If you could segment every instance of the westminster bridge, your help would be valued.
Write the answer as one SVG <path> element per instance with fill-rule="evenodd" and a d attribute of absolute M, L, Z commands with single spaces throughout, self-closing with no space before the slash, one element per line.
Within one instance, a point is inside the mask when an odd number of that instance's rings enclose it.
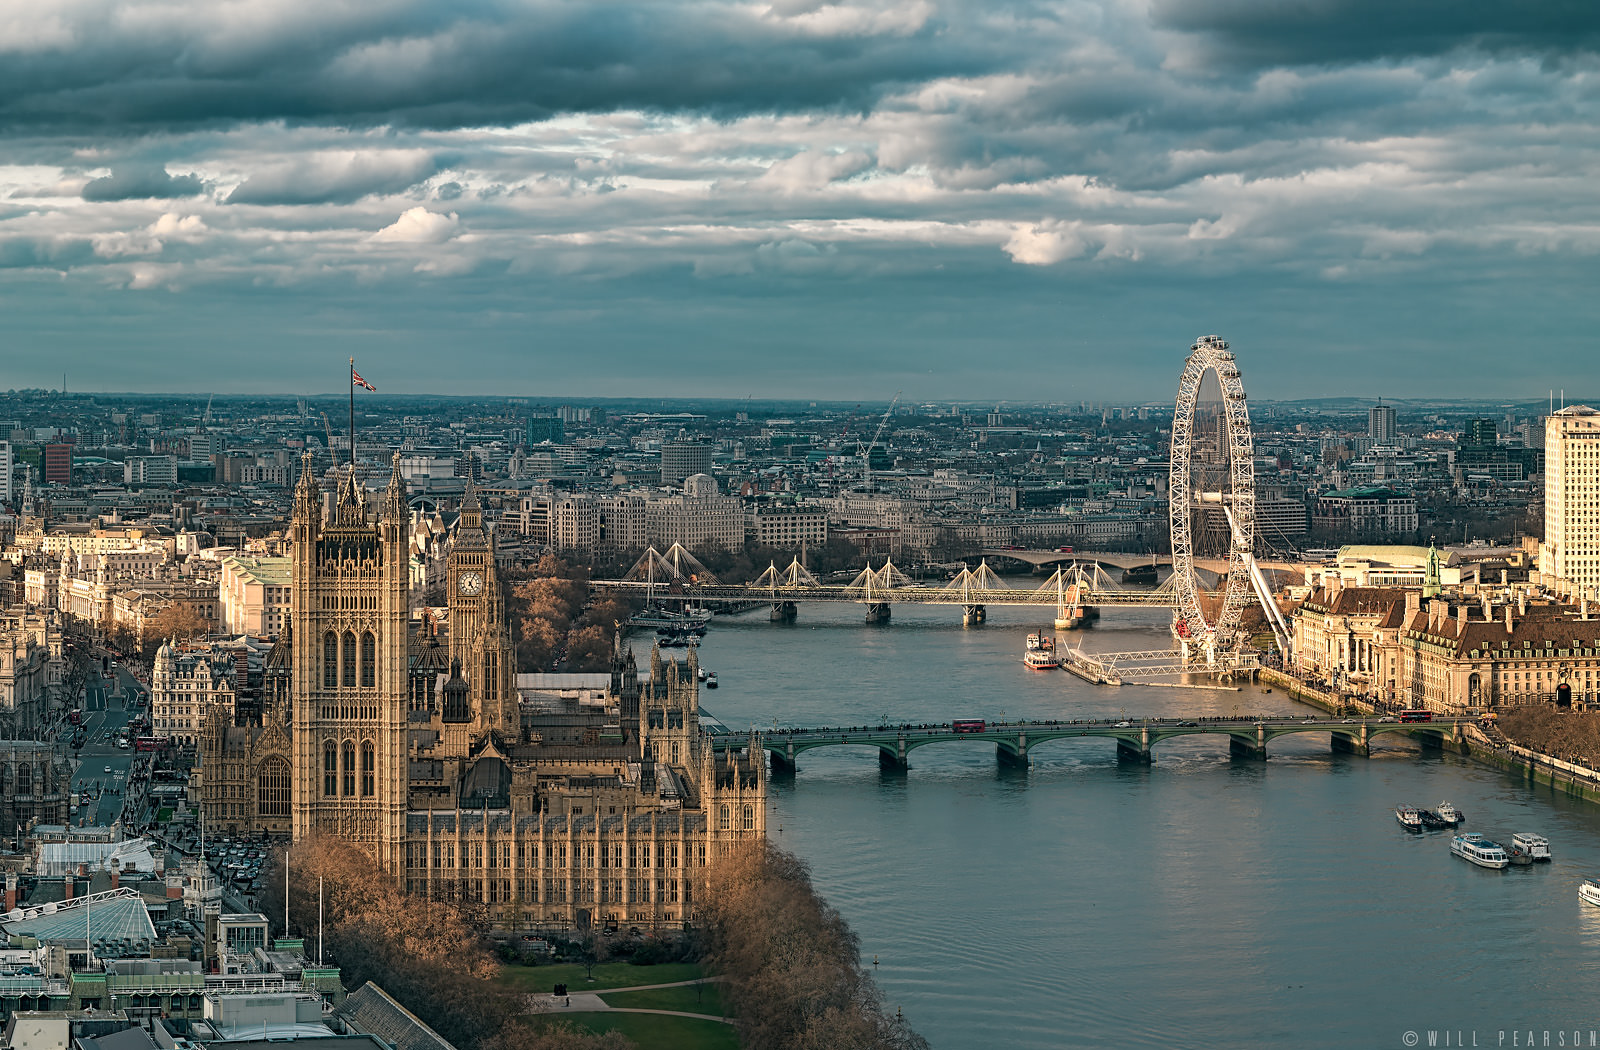
<path fill-rule="evenodd" d="M 1476 723 L 1466 718 L 1447 718 L 1426 722 L 1401 722 L 1370 718 L 1298 718 L 1287 716 L 1190 719 L 1099 719 L 1066 721 L 980 722 L 776 729 L 751 735 L 733 732 L 714 735 L 713 746 L 718 751 L 740 750 L 753 744 L 769 752 L 775 773 L 793 773 L 800 753 L 814 748 L 850 746 L 876 748 L 882 768 L 899 771 L 909 769 L 909 753 L 916 748 L 944 742 L 991 743 L 1001 765 L 1028 767 L 1032 751 L 1040 744 L 1058 740 L 1093 739 L 1114 741 L 1119 759 L 1150 763 L 1154 745 L 1166 739 L 1194 736 L 1226 736 L 1233 757 L 1265 759 L 1271 740 L 1294 734 L 1329 734 L 1332 750 L 1367 756 L 1373 738 L 1382 734 L 1404 735 L 1431 749 L 1465 747 L 1465 728 Z"/>

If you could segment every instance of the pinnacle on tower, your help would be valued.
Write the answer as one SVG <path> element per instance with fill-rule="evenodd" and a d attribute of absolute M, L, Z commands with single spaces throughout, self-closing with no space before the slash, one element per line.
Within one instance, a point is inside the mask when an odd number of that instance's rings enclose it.
<path fill-rule="evenodd" d="M 406 488 L 401 469 L 401 454 L 397 449 L 392 456 L 391 476 L 385 491 L 382 510 L 383 520 L 397 524 L 406 524 L 409 519 Z"/>

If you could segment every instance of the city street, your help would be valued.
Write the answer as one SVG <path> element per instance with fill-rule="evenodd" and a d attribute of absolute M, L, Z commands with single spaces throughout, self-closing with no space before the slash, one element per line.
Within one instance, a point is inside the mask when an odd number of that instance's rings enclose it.
<path fill-rule="evenodd" d="M 90 801 L 86 796 L 73 823 L 108 826 L 118 819 L 128 789 L 130 773 L 139 754 L 132 747 L 118 748 L 117 737 L 136 713 L 132 706 L 133 697 L 142 686 L 134 676 L 123 667 L 113 668 L 114 679 L 104 679 L 97 670 L 91 674 L 83 702 L 85 745 L 75 753 L 78 760 L 72 790 L 82 796 L 99 791 L 98 801 Z"/>

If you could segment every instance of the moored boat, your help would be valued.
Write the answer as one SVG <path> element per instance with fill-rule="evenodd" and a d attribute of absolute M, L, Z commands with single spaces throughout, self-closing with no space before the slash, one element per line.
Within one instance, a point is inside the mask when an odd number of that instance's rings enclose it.
<path fill-rule="evenodd" d="M 1038 651 L 1043 647 L 1042 638 L 1043 636 L 1039 633 L 1031 633 L 1027 636 L 1026 643 L 1026 648 L 1028 652 L 1033 652 Z"/>
<path fill-rule="evenodd" d="M 1510 860 L 1502 846 L 1475 832 L 1454 836 L 1451 841 L 1451 853 L 1478 866 L 1493 869 L 1503 869 L 1509 865 Z"/>
<path fill-rule="evenodd" d="M 1518 833 L 1512 836 L 1511 848 L 1525 852 L 1534 861 L 1550 862 L 1552 858 L 1548 840 L 1544 837 L 1536 834 L 1526 833 Z"/>
<path fill-rule="evenodd" d="M 1445 800 L 1437 806 L 1435 811 L 1442 820 L 1452 826 L 1462 824 L 1465 820 L 1465 814 L 1460 811 L 1449 802 Z"/>
<path fill-rule="evenodd" d="M 1423 809 L 1419 811 L 1419 815 L 1422 827 L 1429 830 L 1436 830 L 1449 828 L 1455 825 L 1439 816 L 1435 811 Z"/>
<path fill-rule="evenodd" d="M 1578 890 L 1578 894 L 1581 900 L 1592 905 L 1600 906 L 1600 880 L 1590 879 L 1585 879 L 1581 884 Z"/>
<path fill-rule="evenodd" d="M 1416 807 L 1409 804 L 1402 804 L 1396 807 L 1395 814 L 1399 823 L 1409 831 L 1420 832 L 1423 827 L 1420 810 Z"/>
<path fill-rule="evenodd" d="M 711 672 L 706 679 L 705 684 L 708 689 L 713 689 L 718 688 L 718 679 L 715 672 Z"/>
<path fill-rule="evenodd" d="M 1060 661 L 1053 652 L 1041 650 L 1034 650 L 1026 653 L 1023 660 L 1026 666 L 1033 670 L 1041 671 L 1055 669 L 1060 666 Z"/>
<path fill-rule="evenodd" d="M 1140 565 L 1129 567 L 1123 571 L 1121 578 L 1122 584 L 1145 585 L 1155 585 L 1158 579 L 1156 563 L 1146 565 Z"/>

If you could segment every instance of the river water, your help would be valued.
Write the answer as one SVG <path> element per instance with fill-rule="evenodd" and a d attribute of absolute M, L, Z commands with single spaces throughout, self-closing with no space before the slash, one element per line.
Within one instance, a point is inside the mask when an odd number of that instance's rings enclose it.
<path fill-rule="evenodd" d="M 1449 1045 L 1559 1045 L 1600 1028 L 1600 911 L 1576 898 L 1584 874 L 1600 874 L 1600 808 L 1520 786 L 1498 771 L 1384 736 L 1369 758 L 1331 752 L 1326 736 L 1306 734 L 1273 741 L 1267 761 L 1230 759 L 1224 737 L 1161 742 L 1150 767 L 1118 762 L 1111 740 L 1037 744 L 1031 771 L 999 767 L 991 744 L 954 742 L 915 749 L 908 774 L 880 773 L 875 749 L 838 747 L 803 752 L 796 777 L 772 783 L 769 835 L 810 862 L 818 888 L 852 925 L 887 997 L 938 1050 L 1063 1047 L 1366 1047 Z M 890 625 L 865 626 L 860 606 L 803 605 L 796 624 L 769 624 L 765 609 L 716 621 L 701 648 L 701 664 L 719 673 L 720 689 L 702 691 L 702 705 L 731 728 L 929 721 L 1313 713 L 1277 692 L 1148 686 L 1096 687 L 1064 672 L 1031 672 L 1020 663 L 1026 634 L 1044 627 L 1023 609 L 991 609 L 988 624 L 963 629 L 958 608 L 895 608 Z M 1468 815 L 1467 827 L 1503 841 L 1523 830 L 1551 839 L 1554 864 L 1484 871 L 1449 855 L 1447 833 L 1406 834 L 1392 814 L 1399 801 L 1430 807 L 1447 798 Z M 1166 611 L 1110 609 L 1091 631 L 1062 633 L 1062 643 L 1100 651 L 1164 648 Z"/>

